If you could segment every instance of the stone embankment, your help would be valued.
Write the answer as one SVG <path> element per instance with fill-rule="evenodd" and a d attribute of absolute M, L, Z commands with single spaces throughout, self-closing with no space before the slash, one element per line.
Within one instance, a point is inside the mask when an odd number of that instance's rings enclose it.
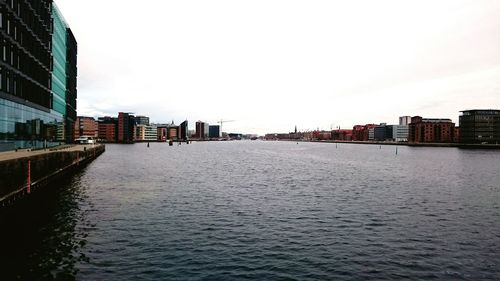
<path fill-rule="evenodd" d="M 105 151 L 105 145 L 77 145 L 73 146 L 65 146 L 58 149 L 36 150 L 37 151 L 24 150 L 4 152 L 0 153 L 0 207 L 9 205 L 33 192 L 40 190 L 49 184 L 51 180 L 75 171 L 89 163 Z"/>

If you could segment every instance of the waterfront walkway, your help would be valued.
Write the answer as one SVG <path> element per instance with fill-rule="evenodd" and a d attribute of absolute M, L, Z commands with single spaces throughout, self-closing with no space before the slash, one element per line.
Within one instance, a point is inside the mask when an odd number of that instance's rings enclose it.
<path fill-rule="evenodd" d="M 29 149 L 19 149 L 16 151 L 14 150 L 10 151 L 0 152 L 0 161 L 10 160 L 38 155 L 46 154 L 51 153 L 57 151 L 83 151 L 99 145 L 95 145 L 89 144 L 87 145 L 70 145 L 58 147 L 53 147 L 49 148 L 30 151 Z"/>

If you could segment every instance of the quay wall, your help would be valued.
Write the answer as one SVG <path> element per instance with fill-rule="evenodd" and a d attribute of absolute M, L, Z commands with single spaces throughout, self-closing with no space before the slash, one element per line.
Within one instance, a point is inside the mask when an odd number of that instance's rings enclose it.
<path fill-rule="evenodd" d="M 331 143 L 354 144 L 377 145 L 407 146 L 414 147 L 452 147 L 466 149 L 500 149 L 500 144 L 475 144 L 453 143 L 415 143 L 401 142 L 379 141 L 353 141 L 331 140 L 299 140 L 287 139 L 283 139 L 279 141 L 305 142 Z"/>
<path fill-rule="evenodd" d="M 105 151 L 105 145 L 99 145 L 78 151 L 51 151 L 47 153 L 0 161 L 0 206 L 10 205 L 15 201 L 40 188 L 48 184 L 51 179 L 68 173 L 83 166 L 97 157 Z"/>

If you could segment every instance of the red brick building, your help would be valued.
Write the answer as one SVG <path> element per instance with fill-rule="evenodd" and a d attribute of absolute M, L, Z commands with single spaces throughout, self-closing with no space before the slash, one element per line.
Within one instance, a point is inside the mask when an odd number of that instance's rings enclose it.
<path fill-rule="evenodd" d="M 79 138 L 79 137 L 86 136 L 90 137 L 97 138 L 98 134 L 98 129 L 96 120 L 92 117 L 88 117 L 78 116 L 75 121 L 74 128 L 74 133 L 73 140 L 75 140 Z"/>
<path fill-rule="evenodd" d="M 121 143 L 133 143 L 135 139 L 135 120 L 134 116 L 128 113 L 120 112 L 119 111 L 118 118 L 118 124 L 117 141 Z"/>
<path fill-rule="evenodd" d="M 178 126 L 170 126 L 167 131 L 167 136 L 169 140 L 177 140 L 178 138 Z"/>
<path fill-rule="evenodd" d="M 312 132 L 313 136 L 313 139 L 320 140 L 331 140 L 331 132 L 329 131 L 319 131 L 317 130 Z"/>
<path fill-rule="evenodd" d="M 116 142 L 116 124 L 110 123 L 99 123 L 98 126 L 98 139 L 104 142 L 108 142 L 111 143 Z"/>
<path fill-rule="evenodd" d="M 372 129 L 373 129 L 378 126 L 374 124 L 367 124 L 365 125 L 356 125 L 353 127 L 352 134 L 352 140 L 355 141 L 368 141 L 369 139 L 369 130 Z"/>
<path fill-rule="evenodd" d="M 157 140 L 161 142 L 165 142 L 167 139 L 167 127 L 157 127 L 157 135 L 158 139 Z"/>
<path fill-rule="evenodd" d="M 455 141 L 455 124 L 449 119 L 435 119 L 423 118 L 419 116 L 411 117 L 411 122 L 409 125 L 409 137 L 408 142 L 413 143 L 451 143 Z"/>
<path fill-rule="evenodd" d="M 336 129 L 338 130 L 334 130 L 331 132 L 332 138 L 332 140 L 351 141 L 352 139 L 353 134 L 353 130 L 343 129 Z"/>
<path fill-rule="evenodd" d="M 454 142 L 458 142 L 456 143 L 460 142 L 460 127 L 455 127 L 454 132 Z"/>

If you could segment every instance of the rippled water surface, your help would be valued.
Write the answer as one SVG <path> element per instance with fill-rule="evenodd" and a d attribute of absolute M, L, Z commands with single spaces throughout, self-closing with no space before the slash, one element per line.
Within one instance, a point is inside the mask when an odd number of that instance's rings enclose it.
<path fill-rule="evenodd" d="M 107 145 L 106 152 L 75 176 L 57 182 L 47 191 L 1 213 L 1 273 L 6 279 L 149 280 L 413 280 L 499 280 L 500 276 L 500 151 L 399 147 L 397 156 L 393 146 L 309 143 L 244 141 L 200 143 L 170 147 L 166 144 Z"/>

